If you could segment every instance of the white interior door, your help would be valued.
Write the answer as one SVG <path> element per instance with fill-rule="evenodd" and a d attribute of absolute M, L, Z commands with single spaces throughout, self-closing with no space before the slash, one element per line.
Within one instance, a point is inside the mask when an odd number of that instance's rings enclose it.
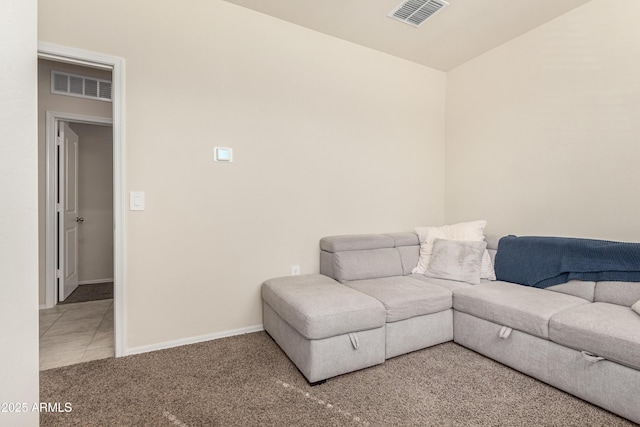
<path fill-rule="evenodd" d="M 59 256 L 59 275 L 58 295 L 59 301 L 63 301 L 78 287 L 78 227 L 82 221 L 78 212 L 78 186 L 77 182 L 78 166 L 78 136 L 69 126 L 67 122 L 59 122 L 59 184 L 59 204 L 60 202 L 58 237 L 59 246 L 58 250 Z"/>

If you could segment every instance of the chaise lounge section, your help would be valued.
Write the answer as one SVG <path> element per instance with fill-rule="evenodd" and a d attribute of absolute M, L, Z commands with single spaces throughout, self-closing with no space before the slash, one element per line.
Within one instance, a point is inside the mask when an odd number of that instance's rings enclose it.
<path fill-rule="evenodd" d="M 263 321 L 265 329 L 280 346 L 299 369 L 311 384 L 320 382 L 328 378 L 382 363 L 385 359 L 385 333 L 384 329 L 386 313 L 384 307 L 378 300 L 344 286 L 325 276 L 319 275 L 307 275 L 267 280 L 262 287 L 263 305 Z"/>
<path fill-rule="evenodd" d="M 420 242 L 416 233 L 394 233 L 381 235 L 327 236 L 320 241 L 320 274 L 272 279 L 265 282 L 262 289 L 265 329 L 311 383 L 381 363 L 386 359 L 451 340 L 457 343 L 574 395 L 640 424 L 640 315 L 630 308 L 640 299 L 640 283 L 633 282 L 573 280 L 541 289 L 504 281 L 481 280 L 478 285 L 412 273 L 420 256 Z M 500 238 L 496 236 L 486 236 L 488 254 L 495 260 Z"/>

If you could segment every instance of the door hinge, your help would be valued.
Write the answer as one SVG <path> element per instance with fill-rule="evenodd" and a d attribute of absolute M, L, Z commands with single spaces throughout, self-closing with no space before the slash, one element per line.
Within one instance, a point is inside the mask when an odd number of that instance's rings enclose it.
<path fill-rule="evenodd" d="M 56 139 L 56 144 L 57 146 L 61 146 L 62 144 L 62 138 L 59 136 L 57 136 Z"/>
<path fill-rule="evenodd" d="M 56 208 L 55 206 L 56 212 L 62 212 L 62 207 L 61 203 L 56 203 Z"/>
<path fill-rule="evenodd" d="M 56 278 L 62 278 L 62 271 L 60 270 L 56 270 Z"/>

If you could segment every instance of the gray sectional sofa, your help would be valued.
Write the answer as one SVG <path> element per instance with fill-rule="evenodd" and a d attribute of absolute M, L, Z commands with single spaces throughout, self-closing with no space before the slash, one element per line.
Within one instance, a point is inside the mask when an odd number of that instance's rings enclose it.
<path fill-rule="evenodd" d="M 411 273 L 418 262 L 420 245 L 416 233 L 395 233 L 380 235 L 327 236 L 320 241 L 320 274 L 269 279 L 262 286 L 264 328 L 291 359 L 310 383 L 321 382 L 328 378 L 382 363 L 389 358 L 452 340 L 459 344 L 640 424 L 640 316 L 630 308 L 640 297 L 640 283 L 574 281 L 542 289 L 507 282 L 482 280 L 479 286 L 457 281 L 432 278 Z M 488 253 L 494 258 L 498 248 L 499 237 L 486 236 Z"/>

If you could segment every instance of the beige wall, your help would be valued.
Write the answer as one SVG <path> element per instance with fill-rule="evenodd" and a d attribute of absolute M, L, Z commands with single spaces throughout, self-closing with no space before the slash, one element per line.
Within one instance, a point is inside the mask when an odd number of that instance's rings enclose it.
<path fill-rule="evenodd" d="M 37 93 L 36 89 L 37 73 L 35 58 L 37 47 L 37 3 L 33 0 L 4 0 L 0 17 L 0 124 L 3 130 L 0 164 L 0 253 L 0 335 L 2 346 L 0 353 L 0 403 L 26 402 L 30 411 L 0 413 L 0 424 L 20 427 L 38 425 L 38 412 L 30 412 L 31 407 L 39 401 L 38 370 L 38 304 L 37 283 L 38 279 L 37 190 L 37 136 L 35 124 L 37 119 Z"/>
<path fill-rule="evenodd" d="M 267 278 L 289 274 L 291 264 L 301 264 L 302 273 L 318 272 L 318 239 L 324 235 L 410 230 L 418 224 L 441 223 L 444 219 L 444 174 L 445 74 L 220 1 L 198 0 L 185 7 L 183 2 L 115 1 L 101 11 L 101 20 L 94 20 L 97 1 L 55 0 L 39 3 L 39 40 L 125 57 L 126 65 L 126 190 L 146 192 L 146 211 L 126 213 L 126 347 L 130 348 L 261 325 L 260 284 Z M 234 163 L 213 163 L 214 146 L 231 146 L 234 150 Z"/>
<path fill-rule="evenodd" d="M 114 248 L 113 243 L 113 134 L 111 126 L 102 126 L 77 123 L 73 123 L 69 125 L 78 135 L 79 139 L 78 162 L 78 200 L 79 214 L 84 220 L 79 228 L 78 239 L 78 273 L 80 283 L 87 282 L 97 283 L 112 280 L 114 264 L 113 253 Z"/>
<path fill-rule="evenodd" d="M 640 228 L 636 225 L 640 210 L 640 143 L 640 2 L 636 0 L 594 0 L 451 71 L 447 77 L 446 218 L 448 222 L 479 218 L 488 219 L 488 232 L 576 236 L 640 241 Z"/>
<path fill-rule="evenodd" d="M 46 203 L 46 111 L 70 113 L 105 118 L 112 118 L 112 103 L 108 102 L 61 95 L 51 93 L 51 70 L 110 80 L 112 72 L 39 59 L 38 64 L 38 159 L 39 221 L 38 229 L 39 237 L 39 300 L 41 305 L 45 304 L 45 264 L 46 248 L 45 243 Z"/>

